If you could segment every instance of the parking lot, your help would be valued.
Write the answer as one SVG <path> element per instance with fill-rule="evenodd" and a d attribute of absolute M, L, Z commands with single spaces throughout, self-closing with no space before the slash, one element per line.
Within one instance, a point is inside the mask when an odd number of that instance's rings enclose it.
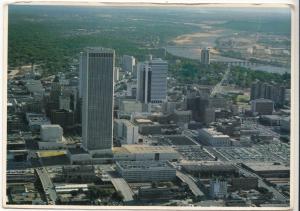
<path fill-rule="evenodd" d="M 216 159 L 208 152 L 208 151 L 204 149 L 200 146 L 196 145 L 191 145 L 193 146 L 177 146 L 176 149 L 183 157 L 183 158 L 187 160 L 204 161 L 212 161 Z"/>
<path fill-rule="evenodd" d="M 251 162 L 255 161 L 262 162 L 278 162 L 289 163 L 290 155 L 290 150 L 289 145 L 280 143 L 279 144 L 275 144 L 257 145 L 250 147 L 237 147 L 215 148 L 215 150 L 229 161 L 246 162 Z"/>

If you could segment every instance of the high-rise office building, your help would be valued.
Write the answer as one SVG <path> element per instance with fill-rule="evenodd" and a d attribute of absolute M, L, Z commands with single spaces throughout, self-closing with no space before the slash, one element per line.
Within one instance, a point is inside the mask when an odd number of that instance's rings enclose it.
<path fill-rule="evenodd" d="M 186 101 L 186 109 L 192 111 L 192 119 L 195 121 L 204 123 L 208 117 L 204 117 L 206 116 L 206 109 L 209 108 L 209 100 L 207 96 L 203 95 L 199 96 L 187 96 Z M 212 118 L 214 119 L 212 112 L 209 112 Z"/>
<path fill-rule="evenodd" d="M 124 71 L 126 71 L 133 72 L 133 68 L 134 68 L 136 61 L 135 63 L 135 58 L 133 56 L 125 55 L 122 58 L 122 67 Z"/>
<path fill-rule="evenodd" d="M 82 77 L 81 81 L 82 105 L 82 132 L 83 146 L 92 153 L 102 153 L 111 152 L 112 145 L 113 119 L 113 77 L 115 58 L 115 54 L 114 50 L 103 48 L 87 48 L 85 52 L 81 53 L 81 73 Z"/>
<path fill-rule="evenodd" d="M 151 78 L 152 73 L 151 72 L 150 68 L 147 62 L 143 63 L 138 63 L 137 66 L 137 100 L 143 102 L 143 103 L 147 103 L 150 102 Z"/>
<path fill-rule="evenodd" d="M 138 63 L 137 84 L 138 84 L 137 91 L 137 100 L 138 100 L 144 103 L 161 103 L 165 101 L 166 101 L 167 95 L 167 77 L 168 65 L 167 61 L 157 58 L 159 59 L 153 59 L 149 61 L 142 63 Z"/>
<path fill-rule="evenodd" d="M 210 52 L 209 48 L 204 48 L 206 49 L 202 49 L 201 52 L 201 63 L 205 65 L 209 65 L 210 63 Z"/>
<path fill-rule="evenodd" d="M 53 108 L 56 109 L 60 108 L 59 107 L 59 96 L 60 96 L 62 91 L 62 87 L 60 83 L 59 82 L 59 78 L 56 76 L 51 85 L 50 98 L 51 103 L 53 104 Z"/>

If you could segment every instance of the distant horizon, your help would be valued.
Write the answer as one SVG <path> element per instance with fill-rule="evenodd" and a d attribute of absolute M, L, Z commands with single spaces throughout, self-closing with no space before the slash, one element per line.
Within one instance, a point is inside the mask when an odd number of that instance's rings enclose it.
<path fill-rule="evenodd" d="M 22 7 L 26 8 L 41 7 L 48 7 L 49 9 L 54 7 L 58 7 L 61 9 L 65 8 L 70 9 L 74 8 L 79 9 L 77 8 L 86 9 L 110 9 L 132 10 L 136 9 L 140 10 L 144 9 L 157 8 L 153 12 L 166 9 L 180 12 L 191 11 L 203 13 L 217 12 L 222 11 L 226 12 L 231 11 L 239 12 L 258 13 L 265 13 L 266 12 L 270 14 L 277 13 L 287 14 L 291 14 L 291 8 L 287 6 L 280 7 L 265 7 L 267 6 L 259 7 L 228 7 L 230 6 L 220 8 L 203 6 L 203 7 L 199 6 L 187 5 L 180 5 L 180 9 L 178 5 L 166 5 L 168 4 L 156 5 L 154 4 L 153 6 L 149 5 L 139 6 L 133 3 L 129 3 L 126 5 L 88 5 L 59 5 L 60 4 L 46 5 L 42 3 L 40 4 L 12 4 L 8 7 Z"/>

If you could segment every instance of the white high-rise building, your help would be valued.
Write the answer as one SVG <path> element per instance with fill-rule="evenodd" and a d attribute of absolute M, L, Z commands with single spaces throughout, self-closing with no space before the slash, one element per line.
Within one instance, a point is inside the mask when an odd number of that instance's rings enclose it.
<path fill-rule="evenodd" d="M 119 139 L 121 139 L 121 143 L 124 144 L 134 144 L 138 142 L 139 133 L 138 132 L 138 126 L 134 124 L 130 121 L 125 119 L 115 119 L 114 122 L 114 136 Z"/>
<path fill-rule="evenodd" d="M 120 67 L 115 67 L 114 70 L 114 81 L 115 83 L 119 81 L 119 77 Z"/>
<path fill-rule="evenodd" d="M 122 67 L 124 71 L 133 72 L 133 68 L 134 68 L 136 61 L 135 63 L 135 58 L 133 56 L 125 55 L 124 55 L 122 59 Z"/>
<path fill-rule="evenodd" d="M 138 100 L 144 103 L 161 103 L 166 101 L 167 97 L 167 77 L 168 65 L 167 61 L 165 61 L 161 59 L 152 59 L 152 60 L 142 63 L 138 63 L 137 84 L 137 100 Z"/>
<path fill-rule="evenodd" d="M 201 52 L 201 63 L 205 65 L 209 65 L 210 63 L 210 52 L 209 48 L 204 48 L 206 49 L 202 49 Z"/>
<path fill-rule="evenodd" d="M 83 147 L 91 153 L 104 153 L 111 152 L 112 146 L 113 120 L 113 84 L 114 76 L 113 78 L 115 59 L 115 53 L 113 49 L 99 48 L 87 48 L 85 52 L 81 53 L 81 68 L 82 82 L 81 86 L 82 100 L 82 135 Z"/>

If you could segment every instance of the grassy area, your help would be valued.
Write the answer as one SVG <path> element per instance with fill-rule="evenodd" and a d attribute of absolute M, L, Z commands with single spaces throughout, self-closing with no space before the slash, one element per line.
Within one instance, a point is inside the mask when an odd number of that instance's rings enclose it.
<path fill-rule="evenodd" d="M 192 26 L 169 21 L 161 21 L 164 17 L 163 11 L 153 12 L 153 10 L 141 9 L 137 9 L 133 11 L 129 9 L 94 8 L 50 7 L 19 7 L 11 6 L 9 9 L 9 23 L 8 62 L 10 68 L 31 64 L 41 64 L 43 69 L 50 74 L 60 71 L 65 71 L 73 58 L 77 58 L 79 54 L 85 47 L 94 46 L 101 46 L 115 49 L 117 55 L 128 54 L 132 55 L 141 60 L 149 53 L 156 55 L 162 53 L 160 46 L 164 45 L 172 38 L 182 34 L 196 31 L 199 29 Z M 166 20 L 169 15 L 165 15 Z"/>
<path fill-rule="evenodd" d="M 248 30 L 255 33 L 258 29 L 273 33 L 289 32 L 289 19 L 276 18 L 272 19 L 268 18 L 261 22 L 244 18 L 233 20 L 227 17 L 228 13 L 199 13 L 195 10 L 167 9 L 131 8 L 87 7 L 27 6 L 9 6 L 8 63 L 10 69 L 16 69 L 24 65 L 40 65 L 45 76 L 67 71 L 74 58 L 78 58 L 80 53 L 85 47 L 94 46 L 101 46 L 115 49 L 117 56 L 116 63 L 120 62 L 118 56 L 125 54 L 133 55 L 139 60 L 144 60 L 145 56 L 150 53 L 160 58 L 164 53 L 161 47 L 166 45 L 174 38 L 180 35 L 202 31 L 197 24 L 207 20 L 229 20 L 225 23 L 214 25 L 220 27 L 241 30 Z M 208 67 L 202 66 L 199 61 L 173 56 L 168 54 L 166 58 L 169 62 L 169 72 L 183 83 L 198 83 L 208 85 L 214 85 L 220 81 L 227 66 L 217 64 L 213 64 Z M 248 87 L 255 80 L 272 80 L 289 84 L 289 75 L 283 76 L 240 68 L 232 70 L 232 81 L 241 87 Z"/>
<path fill-rule="evenodd" d="M 66 152 L 61 150 L 52 150 L 47 151 L 42 151 L 38 152 L 40 158 L 41 157 L 49 157 L 62 156 L 66 154 Z"/>
<path fill-rule="evenodd" d="M 250 96 L 246 95 L 238 95 L 236 99 L 238 103 L 239 102 L 246 102 L 244 103 L 249 102 L 250 98 Z"/>
<path fill-rule="evenodd" d="M 222 27 L 234 30 L 241 31 L 251 32 L 253 33 L 257 32 L 274 34 L 279 35 L 289 35 L 291 32 L 291 23 L 290 19 L 282 19 L 277 17 L 273 17 L 275 18 L 265 20 L 265 19 L 258 18 L 255 20 L 232 20 L 217 26 Z"/>

